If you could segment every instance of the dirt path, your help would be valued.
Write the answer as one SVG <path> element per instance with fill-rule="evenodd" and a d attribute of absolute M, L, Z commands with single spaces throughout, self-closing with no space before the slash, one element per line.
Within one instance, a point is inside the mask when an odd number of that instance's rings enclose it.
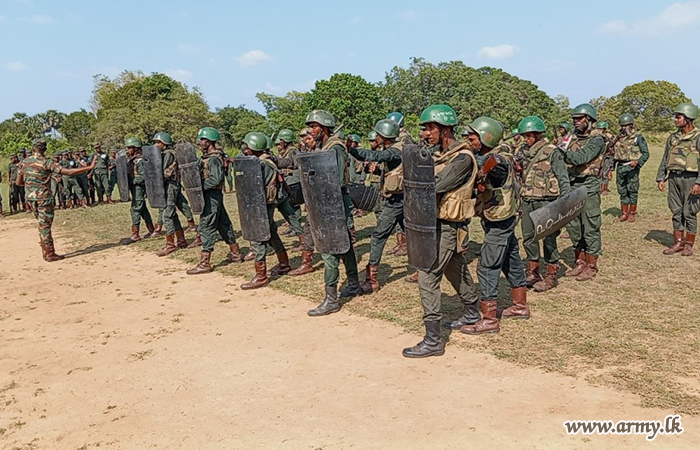
<path fill-rule="evenodd" d="M 189 278 L 182 263 L 142 252 L 135 248 L 115 247 L 49 264 L 41 261 L 34 223 L 28 220 L 0 220 L 0 443 L 0 448 L 45 449 L 115 448 L 119 449 L 344 448 L 635 448 L 647 445 L 656 448 L 700 448 L 699 418 L 683 417 L 684 435 L 659 437 L 649 445 L 643 436 L 567 436 L 562 425 L 565 420 L 663 420 L 669 411 L 640 408 L 636 397 L 591 386 L 582 381 L 515 366 L 482 354 L 449 347 L 445 357 L 411 361 L 400 356 L 401 348 L 415 344 L 420 337 L 403 333 L 391 324 L 340 313 L 322 319 L 305 316 L 312 303 L 268 288 L 247 293 L 238 289 L 239 280 L 216 274 Z M 59 235 L 58 248 L 65 251 L 66 245 Z"/>

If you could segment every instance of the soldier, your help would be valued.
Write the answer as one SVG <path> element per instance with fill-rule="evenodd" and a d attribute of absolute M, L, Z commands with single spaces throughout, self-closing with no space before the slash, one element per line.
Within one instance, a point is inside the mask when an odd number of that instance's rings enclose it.
<path fill-rule="evenodd" d="M 601 169 L 600 179 L 601 181 L 601 195 L 609 195 L 609 182 L 612 178 L 612 172 L 614 167 L 613 156 L 606 153 Z M 598 121 L 596 124 L 596 130 L 603 138 L 605 142 L 605 148 L 607 149 L 612 143 L 614 139 L 613 134 L 609 132 L 609 124 L 605 121 Z M 597 134 L 595 131 L 593 134 Z"/>
<path fill-rule="evenodd" d="M 30 208 L 28 203 L 26 200 L 24 183 L 17 183 L 16 187 L 18 195 L 18 202 L 24 212 L 30 212 Z M 18 152 L 19 154 L 19 158 L 18 173 L 21 172 L 23 166 L 22 165 L 24 161 L 27 157 L 27 152 L 25 148 L 20 148 Z"/>
<path fill-rule="evenodd" d="M 399 127 L 399 133 L 397 141 L 404 145 L 411 144 L 415 144 L 410 134 L 406 129 L 404 125 L 404 115 L 399 112 L 392 112 L 387 115 L 386 119 L 390 119 L 397 123 Z"/>
<path fill-rule="evenodd" d="M 149 211 L 145 201 L 145 190 L 144 169 L 142 155 L 142 143 L 140 139 L 136 137 L 130 137 L 125 140 L 125 146 L 127 150 L 128 162 L 129 185 L 131 196 L 131 205 L 130 209 L 132 225 L 131 228 L 131 236 L 125 240 L 125 243 L 132 243 L 142 240 L 139 234 L 141 219 L 145 221 L 148 233 L 144 235 L 144 239 L 152 237 L 155 228 Z"/>
<path fill-rule="evenodd" d="M 597 118 L 597 111 L 592 105 L 584 103 L 576 107 L 572 113 L 574 124 L 574 130 L 563 159 L 567 163 L 572 191 L 581 186 L 586 186 L 587 192 L 587 200 L 584 210 L 566 226 L 575 250 L 575 267 L 565 273 L 565 276 L 574 277 L 578 281 L 586 281 L 595 277 L 597 273 L 597 263 L 601 249 L 601 209 L 600 182 L 599 177 L 605 149 L 605 144 L 603 136 L 592 134 Z"/>
<path fill-rule="evenodd" d="M 100 143 L 96 143 L 92 146 L 95 151 L 94 159 L 98 159 L 95 168 L 92 173 L 92 177 L 93 185 L 96 187 L 97 193 L 98 204 L 104 203 L 105 198 L 105 194 L 110 193 L 110 194 L 107 198 L 108 203 L 112 204 L 111 195 L 111 191 L 109 185 L 109 177 L 108 172 L 111 161 L 109 155 L 102 151 Z"/>
<path fill-rule="evenodd" d="M 210 261 L 216 239 L 217 232 L 229 247 L 230 252 L 226 260 L 228 263 L 244 261 L 236 240 L 231 221 L 226 211 L 223 200 L 224 174 L 223 162 L 221 152 L 214 147 L 221 136 L 216 129 L 209 127 L 200 128 L 197 136 L 202 154 L 201 163 L 202 185 L 204 197 L 204 209 L 200 217 L 198 232 L 202 247 L 199 264 L 186 272 L 190 275 L 208 273 L 213 270 Z"/>
<path fill-rule="evenodd" d="M 619 122 L 621 129 L 620 134 L 613 142 L 613 157 L 617 168 L 616 179 L 618 192 L 620 196 L 622 214 L 618 222 L 635 222 L 637 210 L 639 185 L 639 172 L 650 156 L 645 138 L 634 127 L 634 117 L 628 113 L 620 115 Z"/>
<path fill-rule="evenodd" d="M 569 131 L 570 133 L 570 127 L 569 123 L 561 123 L 558 127 L 558 134 L 559 136 L 553 143 L 559 147 L 566 148 L 570 139 Z"/>
<path fill-rule="evenodd" d="M 58 205 L 61 209 L 65 209 L 65 200 L 63 196 L 62 189 L 62 178 L 61 173 L 53 172 L 51 176 L 51 193 L 54 205 Z M 52 159 L 55 164 L 60 165 L 61 158 L 61 154 L 57 152 Z"/>
<path fill-rule="evenodd" d="M 528 116 L 521 120 L 517 129 L 518 135 L 523 137 L 524 142 L 521 148 L 523 157 L 523 170 L 521 190 L 522 208 L 523 212 L 521 220 L 523 243 L 527 257 L 526 285 L 538 292 L 544 292 L 556 286 L 556 277 L 559 267 L 559 255 L 557 244 L 558 231 L 544 238 L 543 242 L 544 252 L 544 259 L 547 265 L 545 279 L 540 276 L 540 244 L 534 240 L 536 231 L 530 213 L 544 206 L 570 191 L 570 184 L 567 170 L 561 151 L 544 136 L 546 129 L 544 121 L 538 116 Z"/>
<path fill-rule="evenodd" d="M 304 234 L 301 222 L 301 210 L 300 206 L 292 206 L 287 196 L 285 199 L 277 203 L 277 208 L 289 225 L 291 231 L 291 235 L 297 236 L 301 245 L 299 249 L 303 247 Z M 280 158 L 294 158 L 300 151 L 293 145 L 294 137 L 292 130 L 286 129 L 281 129 L 275 142 Z M 295 184 L 300 183 L 300 174 L 298 169 L 283 169 L 281 172 L 284 177 L 285 183 L 289 186 Z"/>
<path fill-rule="evenodd" d="M 91 190 L 91 173 L 89 172 L 77 176 L 76 178 L 85 198 L 87 205 L 91 205 L 94 204 L 94 189 Z M 82 167 L 89 165 L 90 159 L 87 155 L 86 149 L 80 148 L 76 156 L 76 159 L 79 165 Z"/>
<path fill-rule="evenodd" d="M 374 162 L 368 163 L 370 164 L 365 163 L 364 170 L 366 174 L 366 178 L 369 182 L 370 187 L 380 190 L 381 188 L 381 176 L 383 172 L 384 164 Z M 378 144 L 376 131 L 372 130 L 368 135 L 368 139 L 371 151 L 381 151 L 382 147 Z M 378 222 L 379 220 L 382 209 L 382 203 L 381 198 L 375 209 L 375 215 Z M 393 248 L 392 253 L 397 251 Z"/>
<path fill-rule="evenodd" d="M 697 214 L 700 209 L 700 180 L 698 162 L 700 158 L 699 150 L 700 142 L 700 130 L 693 124 L 698 116 L 698 107 L 690 103 L 681 103 L 674 111 L 674 123 L 678 130 L 670 135 L 667 141 L 656 179 L 659 191 L 665 191 L 665 180 L 668 179 L 668 204 L 672 214 L 674 244 L 662 252 L 666 255 L 682 252 L 682 256 L 692 256 L 693 252 L 692 248 L 694 244 L 697 232 Z"/>
<path fill-rule="evenodd" d="M 353 157 L 349 157 L 348 162 L 350 178 L 350 183 L 364 184 L 364 165 Z M 346 141 L 346 147 L 349 151 L 350 148 L 357 148 L 359 145 L 361 140 L 359 134 L 348 134 Z M 356 210 L 356 214 L 361 216 L 366 213 L 363 211 Z"/>
<path fill-rule="evenodd" d="M 475 157 L 465 142 L 455 139 L 453 128 L 459 124 L 454 109 L 446 105 L 432 105 L 424 110 L 420 117 L 420 124 L 426 127 L 425 132 L 428 145 L 439 151 L 433 154 L 435 166 L 435 191 L 438 197 L 437 206 L 437 238 L 439 243 L 437 258 L 428 272 L 419 271 L 418 279 L 419 289 L 423 310 L 423 320 L 426 330 L 423 340 L 414 347 L 404 349 L 402 353 L 404 357 L 418 358 L 444 355 L 444 345 L 440 333 L 441 307 L 441 295 L 440 284 L 444 275 L 456 291 L 464 307 L 464 315 L 456 321 L 445 324 L 451 328 L 458 328 L 463 325 L 476 323 L 479 319 L 475 286 L 467 266 L 465 256 L 468 243 L 468 224 L 475 211 L 471 200 L 477 169 Z"/>
<path fill-rule="evenodd" d="M 52 174 L 56 173 L 73 176 L 85 173 L 93 168 L 94 164 L 87 167 L 68 169 L 59 166 L 53 160 L 45 158 L 46 142 L 42 139 L 35 139 L 32 145 L 32 156 L 25 160 L 21 171 L 18 175 L 18 184 L 26 183 L 28 200 L 32 210 L 39 223 L 40 244 L 44 260 L 50 262 L 61 260 L 64 256 L 56 254 L 51 233 L 51 228 L 54 216 L 54 203 L 50 188 Z"/>
<path fill-rule="evenodd" d="M 304 152 L 313 151 L 315 145 L 315 141 L 307 126 L 300 131 L 300 151 Z"/>
<path fill-rule="evenodd" d="M 116 150 L 113 149 L 109 151 L 109 162 L 108 166 L 109 174 L 109 181 L 107 195 L 107 199 L 109 204 L 113 204 L 112 196 L 114 188 L 117 184 L 116 154 Z"/>
<path fill-rule="evenodd" d="M 227 154 L 222 149 L 222 158 L 224 162 L 224 167 L 226 184 L 228 187 L 228 192 L 231 193 L 233 192 L 233 178 L 231 170 L 232 170 L 232 161 L 228 154 Z M 224 193 L 226 193 L 226 187 L 224 187 Z"/>
<path fill-rule="evenodd" d="M 87 209 L 87 201 L 78 181 L 78 177 L 66 175 L 63 177 L 64 189 L 67 199 L 68 207 L 73 208 L 80 206 Z M 69 149 L 63 155 L 64 157 L 60 164 L 63 167 L 67 169 L 74 169 L 82 166 L 73 158 L 73 152 Z"/>
<path fill-rule="evenodd" d="M 19 212 L 19 204 L 20 198 L 19 193 L 19 189 L 16 183 L 19 170 L 19 159 L 17 153 L 10 156 L 10 163 L 8 164 L 7 177 L 8 187 L 10 199 L 9 201 L 10 207 L 10 213 L 15 213 Z"/>

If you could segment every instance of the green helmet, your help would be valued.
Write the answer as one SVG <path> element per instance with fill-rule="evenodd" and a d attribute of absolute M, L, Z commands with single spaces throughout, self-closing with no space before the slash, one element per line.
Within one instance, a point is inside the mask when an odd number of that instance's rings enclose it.
<path fill-rule="evenodd" d="M 373 130 L 368 134 L 368 139 L 369 141 L 373 141 L 376 140 L 377 134 L 377 132 Z"/>
<path fill-rule="evenodd" d="M 623 113 L 619 118 L 619 125 L 622 126 L 629 125 L 633 125 L 634 123 L 634 118 L 632 114 L 628 113 Z"/>
<path fill-rule="evenodd" d="M 400 127 L 402 127 L 404 123 L 404 116 L 402 113 L 398 112 L 392 112 L 387 115 L 386 119 L 389 119 L 394 121 Z"/>
<path fill-rule="evenodd" d="M 385 138 L 390 139 L 394 139 L 398 137 L 399 131 L 399 126 L 397 122 L 392 119 L 382 119 L 377 122 L 374 128 L 375 132 Z"/>
<path fill-rule="evenodd" d="M 154 141 L 159 141 L 167 145 L 172 145 L 173 143 L 171 136 L 167 133 L 163 132 L 159 132 L 154 135 L 153 140 Z"/>
<path fill-rule="evenodd" d="M 360 143 L 361 141 L 361 139 L 359 135 L 357 134 L 350 134 L 346 137 L 349 139 L 355 142 Z"/>
<path fill-rule="evenodd" d="M 536 116 L 527 116 L 519 122 L 517 130 L 515 130 L 514 134 L 523 134 L 529 132 L 536 132 L 541 133 L 546 131 L 546 126 L 544 122 L 540 117 Z"/>
<path fill-rule="evenodd" d="M 570 130 L 570 124 L 566 122 L 559 124 L 560 129 L 561 128 L 565 128 L 563 129 L 568 133 Z"/>
<path fill-rule="evenodd" d="M 267 148 L 269 138 L 265 134 L 261 132 L 250 132 L 246 134 L 243 140 L 250 150 L 255 151 L 264 152 Z"/>
<path fill-rule="evenodd" d="M 267 136 L 265 133 L 266 143 L 266 149 L 271 149 L 273 145 L 273 142 L 270 136 Z"/>
<path fill-rule="evenodd" d="M 133 147 L 140 148 L 142 147 L 142 143 L 140 139 L 136 137 L 130 137 L 125 140 L 125 147 Z"/>
<path fill-rule="evenodd" d="M 584 103 L 579 105 L 573 109 L 571 116 L 574 117 L 578 117 L 584 115 L 589 116 L 593 121 L 597 121 L 597 111 L 595 107 L 588 103 Z"/>
<path fill-rule="evenodd" d="M 609 124 L 605 121 L 600 121 L 596 124 L 596 128 L 601 129 L 605 129 L 609 128 Z"/>
<path fill-rule="evenodd" d="M 198 131 L 197 139 L 206 139 L 210 141 L 216 142 L 220 139 L 220 135 L 218 131 L 214 128 L 210 127 L 203 127 Z"/>
<path fill-rule="evenodd" d="M 481 143 L 485 146 L 491 148 L 495 148 L 503 137 L 503 127 L 499 122 L 489 117 L 482 117 L 477 118 L 471 123 L 468 126 L 472 133 L 476 133 L 479 135 Z"/>
<path fill-rule="evenodd" d="M 431 105 L 422 112 L 419 123 L 424 124 L 434 122 L 446 126 L 454 126 L 458 125 L 458 121 L 456 113 L 449 105 L 437 104 L 435 105 Z"/>
<path fill-rule="evenodd" d="M 333 128 L 337 125 L 334 116 L 330 112 L 323 110 L 314 110 L 307 115 L 305 123 L 308 124 L 313 122 L 318 123 L 322 126 L 329 128 Z"/>
<path fill-rule="evenodd" d="M 281 129 L 277 138 L 276 142 L 281 141 L 283 141 L 287 143 L 290 143 L 294 141 L 294 133 L 292 130 L 288 129 Z"/>
<path fill-rule="evenodd" d="M 691 103 L 682 103 L 676 107 L 673 114 L 682 114 L 686 117 L 693 120 L 697 119 L 698 115 L 698 107 Z"/>

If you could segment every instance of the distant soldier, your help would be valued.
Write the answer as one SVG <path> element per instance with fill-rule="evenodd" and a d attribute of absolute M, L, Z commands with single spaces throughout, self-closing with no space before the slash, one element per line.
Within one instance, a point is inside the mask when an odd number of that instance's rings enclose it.
<path fill-rule="evenodd" d="M 365 176 L 364 171 L 364 166 L 361 161 L 357 161 L 354 157 L 350 156 L 348 159 L 348 163 L 350 178 L 349 182 L 354 183 L 363 184 Z M 359 145 L 361 140 L 359 135 L 355 134 L 351 134 L 347 136 L 346 143 L 346 148 L 357 148 Z M 355 214 L 361 216 L 366 213 L 363 211 L 355 210 Z"/>
<path fill-rule="evenodd" d="M 65 198 L 63 192 L 62 175 L 54 171 L 51 176 L 51 191 L 55 206 L 59 206 L 61 209 L 65 209 Z M 55 164 L 60 165 L 61 157 L 61 153 L 56 153 L 52 159 Z"/>
<path fill-rule="evenodd" d="M 98 205 L 105 201 L 105 195 L 111 192 L 109 185 L 109 166 L 111 162 L 109 155 L 102 151 L 100 143 L 96 143 L 92 146 L 95 152 L 94 157 L 97 161 L 95 168 L 92 172 L 92 180 L 97 192 Z M 107 196 L 107 202 L 112 203 L 111 197 Z"/>
<path fill-rule="evenodd" d="M 700 184 L 699 167 L 700 129 L 695 127 L 694 122 L 698 116 L 698 107 L 690 103 L 681 103 L 674 111 L 674 125 L 679 129 L 670 135 L 667 141 L 656 179 L 660 191 L 665 191 L 665 180 L 668 179 L 668 204 L 672 214 L 674 244 L 662 252 L 666 255 L 682 252 L 682 256 L 692 256 L 694 244 L 697 232 L 697 215 L 700 210 Z"/>
<path fill-rule="evenodd" d="M 107 194 L 107 200 L 109 204 L 113 204 L 112 196 L 114 188 L 117 184 L 116 154 L 116 150 L 110 150 L 109 155 L 109 162 L 108 166 L 109 174 L 109 178 Z"/>
<path fill-rule="evenodd" d="M 287 196 L 286 198 L 277 204 L 277 208 L 282 215 L 289 226 L 290 234 L 298 237 L 302 248 L 304 244 L 304 237 L 303 228 L 301 224 L 301 210 L 300 206 L 292 206 Z M 275 143 L 280 158 L 295 158 L 299 151 L 293 144 L 294 138 L 294 134 L 292 130 L 286 129 L 281 129 Z M 300 182 L 300 173 L 299 169 L 282 169 L 281 172 L 288 187 L 289 186 Z"/>
<path fill-rule="evenodd" d="M 222 150 L 222 158 L 224 162 L 225 179 L 228 187 L 228 192 L 232 193 L 234 189 L 233 186 L 232 164 L 232 160 L 226 152 Z M 224 187 L 224 193 L 226 193 L 226 187 Z"/>
<path fill-rule="evenodd" d="M 87 209 L 87 200 L 76 176 L 63 175 L 64 190 L 69 208 L 73 208 L 81 206 Z M 69 149 L 63 153 L 63 160 L 59 163 L 63 167 L 70 170 L 81 166 L 73 156 L 73 152 Z"/>
<path fill-rule="evenodd" d="M 26 200 L 25 191 L 25 187 L 24 183 L 17 183 L 17 190 L 19 202 L 24 212 L 29 212 L 30 210 L 29 204 Z M 19 154 L 19 163 L 18 168 L 20 172 L 23 166 L 22 165 L 24 161 L 27 157 L 27 152 L 25 148 L 20 148 L 18 152 Z"/>
<path fill-rule="evenodd" d="M 311 136 L 310 132 L 307 126 L 300 131 L 300 151 L 303 152 L 314 151 L 315 142 L 312 135 Z"/>
<path fill-rule="evenodd" d="M 649 158 L 648 147 L 644 136 L 634 128 L 634 117 L 628 113 L 620 115 L 619 122 L 621 129 L 620 134 L 613 142 L 613 156 L 617 169 L 616 178 L 617 188 L 620 198 L 622 215 L 618 220 L 622 222 L 635 222 L 637 210 L 639 185 L 639 172 Z"/>
<path fill-rule="evenodd" d="M 90 205 L 94 204 L 94 185 L 91 191 L 92 182 L 91 181 L 92 177 L 91 171 L 77 176 L 76 178 L 85 198 L 87 204 Z M 90 164 L 91 158 L 87 155 L 87 151 L 82 147 L 76 155 L 76 159 L 78 163 L 82 168 Z"/>
<path fill-rule="evenodd" d="M 8 164 L 7 177 L 9 195 L 10 213 L 13 214 L 19 212 L 20 197 L 19 194 L 19 188 L 16 183 L 19 172 L 19 159 L 17 153 L 10 156 L 10 163 Z"/>
<path fill-rule="evenodd" d="M 131 205 L 130 209 L 131 219 L 131 236 L 125 241 L 128 243 L 136 242 L 141 240 L 140 234 L 140 225 L 142 218 L 145 222 L 148 233 L 142 238 L 146 239 L 151 237 L 155 229 L 152 218 L 145 201 L 145 190 L 144 167 L 142 152 L 142 143 L 140 139 L 136 137 L 130 137 L 125 140 L 125 146 L 127 150 L 127 161 L 129 185 L 131 197 Z"/>
<path fill-rule="evenodd" d="M 558 127 L 558 137 L 553 143 L 558 146 L 562 148 L 566 148 L 570 140 L 570 128 L 571 130 L 570 124 L 565 122 L 566 123 L 561 123 Z"/>
<path fill-rule="evenodd" d="M 370 163 L 365 162 L 364 170 L 366 174 L 366 178 L 369 182 L 370 187 L 380 190 L 381 188 L 381 175 L 385 166 L 383 163 L 370 162 Z M 377 140 L 377 133 L 373 129 L 368 135 L 368 139 L 371 151 L 379 151 L 383 149 L 379 144 Z M 378 221 L 381 214 L 383 201 L 380 199 L 376 208 L 375 209 L 375 214 Z M 395 249 L 391 251 L 395 253 Z"/>

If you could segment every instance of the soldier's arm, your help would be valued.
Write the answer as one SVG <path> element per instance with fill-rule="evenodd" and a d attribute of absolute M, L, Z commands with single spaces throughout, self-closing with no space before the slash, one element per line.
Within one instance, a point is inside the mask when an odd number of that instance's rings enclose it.
<path fill-rule="evenodd" d="M 466 155 L 460 154 L 443 170 L 436 176 L 436 193 L 439 194 L 445 193 L 453 190 L 459 187 L 466 182 L 471 175 L 473 170 L 477 170 L 473 166 L 472 159 Z"/>
<path fill-rule="evenodd" d="M 402 154 L 400 150 L 396 148 L 391 147 L 385 150 L 377 151 L 367 150 L 359 148 L 351 148 L 347 150 L 353 157 L 360 161 L 381 162 L 401 161 Z"/>
<path fill-rule="evenodd" d="M 272 156 L 272 160 L 279 169 L 289 169 L 294 170 L 298 168 L 294 157 L 295 155 L 290 156 L 292 157 L 283 158 Z"/>
<path fill-rule="evenodd" d="M 203 189 L 212 189 L 217 187 L 221 184 L 224 179 L 224 175 L 223 164 L 218 158 L 214 157 L 209 157 L 207 161 L 209 172 L 209 178 L 205 179 L 203 185 Z"/>
<path fill-rule="evenodd" d="M 666 177 L 668 160 L 669 156 L 670 148 L 670 143 L 671 137 L 669 137 L 667 141 L 661 161 L 657 172 L 656 183 L 665 181 Z"/>
<path fill-rule="evenodd" d="M 579 165 L 586 164 L 592 161 L 604 152 L 605 148 L 605 142 L 602 136 L 593 136 L 586 144 L 583 148 L 578 151 L 569 151 L 564 154 L 564 158 L 567 163 L 575 165 Z"/>
<path fill-rule="evenodd" d="M 77 175 L 87 172 L 93 169 L 96 163 L 96 159 L 94 159 L 91 165 L 74 169 L 69 169 L 52 162 L 50 168 L 53 171 L 62 175 L 66 175 L 70 176 Z"/>
<path fill-rule="evenodd" d="M 637 144 L 641 152 L 641 156 L 638 162 L 638 167 L 642 167 L 646 163 L 650 156 L 646 140 L 643 135 L 638 135 Z"/>
<path fill-rule="evenodd" d="M 171 153 L 168 152 L 163 155 L 163 161 L 162 165 L 163 167 L 163 175 L 164 179 L 175 179 L 175 171 L 171 172 L 169 168 L 173 164 L 175 160 L 175 156 Z"/>
<path fill-rule="evenodd" d="M 560 195 L 564 195 L 571 191 L 569 174 L 566 165 L 564 161 L 563 154 L 562 150 L 556 149 L 551 156 L 551 164 L 552 170 L 556 177 L 559 185 L 560 191 Z"/>
<path fill-rule="evenodd" d="M 340 168 L 340 182 L 341 186 L 345 186 L 345 176 L 343 168 L 347 167 L 348 158 L 348 154 L 344 148 L 340 145 L 335 145 L 331 148 L 335 151 L 337 160 L 338 167 Z"/>
<path fill-rule="evenodd" d="M 133 181 L 134 184 L 145 184 L 144 173 L 143 159 L 138 160 L 133 163 L 136 164 L 136 176 L 134 176 Z"/>

